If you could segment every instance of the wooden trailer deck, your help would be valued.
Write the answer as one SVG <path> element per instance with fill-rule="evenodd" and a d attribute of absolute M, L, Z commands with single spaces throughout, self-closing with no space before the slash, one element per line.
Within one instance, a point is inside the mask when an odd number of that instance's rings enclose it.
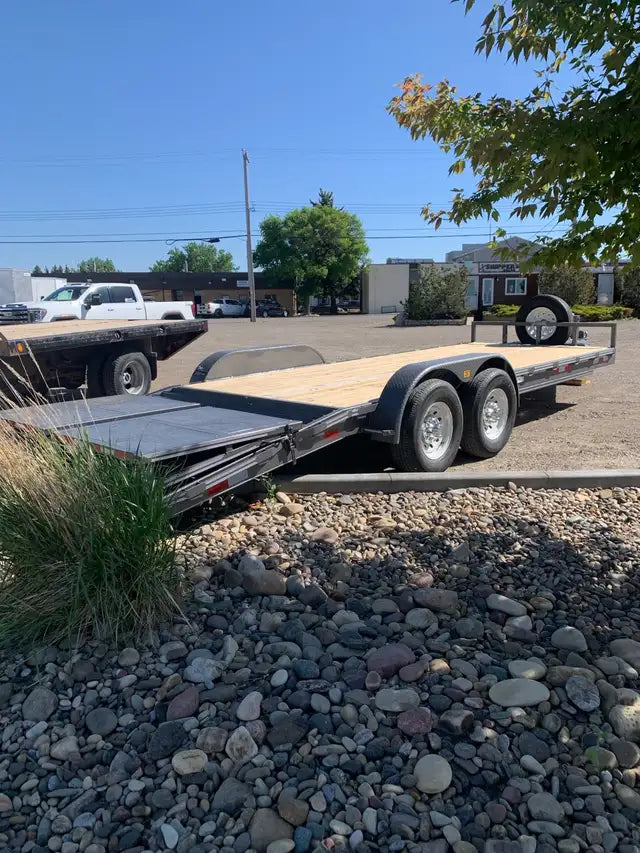
<path fill-rule="evenodd" d="M 121 320 L 70 320 L 47 323 L 0 324 L 0 341 L 10 342 L 14 340 L 27 341 L 43 338 L 52 338 L 80 332 L 86 333 L 119 330 L 124 327 L 135 330 L 144 328 L 146 326 L 156 326 L 169 324 L 177 322 L 193 322 L 190 320 L 186 321 L 168 320 Z"/>
<path fill-rule="evenodd" d="M 609 351 L 599 347 L 556 346 L 552 347 L 511 344 L 473 343 L 438 347 L 346 361 L 285 369 L 228 378 L 210 380 L 197 384 L 201 389 L 277 400 L 301 402 L 339 408 L 357 405 L 378 399 L 386 383 L 396 371 L 405 365 L 417 362 L 438 360 L 462 356 L 489 355 L 502 356 L 508 360 L 516 373 L 545 364 L 551 366 L 590 357 L 597 353 Z"/>

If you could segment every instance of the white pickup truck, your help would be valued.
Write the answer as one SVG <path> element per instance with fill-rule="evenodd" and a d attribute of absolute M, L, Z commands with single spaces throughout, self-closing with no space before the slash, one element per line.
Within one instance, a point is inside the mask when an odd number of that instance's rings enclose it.
<path fill-rule="evenodd" d="M 122 283 L 71 283 L 57 289 L 38 302 L 26 303 L 11 303 L 0 307 L 0 323 L 16 323 L 33 322 L 44 323 L 67 320 L 191 320 L 195 315 L 195 305 L 187 301 L 160 302 L 156 301 L 145 301 L 137 285 Z"/>

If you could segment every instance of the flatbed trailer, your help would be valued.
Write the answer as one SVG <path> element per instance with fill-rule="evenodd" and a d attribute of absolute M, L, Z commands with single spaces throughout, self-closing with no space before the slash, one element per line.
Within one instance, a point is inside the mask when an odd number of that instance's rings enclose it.
<path fill-rule="evenodd" d="M 202 320 L 167 320 L 158 321 L 73 320 L 44 324 L 37 323 L 0 326 L 0 395 L 16 404 L 25 399 L 44 399 L 52 392 L 59 397 L 61 390 L 75 390 L 86 383 L 88 397 L 100 397 L 113 394 L 146 394 L 152 380 L 157 377 L 157 362 L 170 357 L 207 331 L 207 322 Z"/>
<path fill-rule="evenodd" d="M 479 326 L 498 325 L 502 330 L 502 343 L 473 343 L 438 347 L 329 364 L 315 350 L 306 346 L 286 346 L 225 351 L 212 354 L 196 368 L 188 385 L 170 387 L 145 397 L 117 397 L 30 407 L 1 413 L 3 420 L 58 433 L 70 440 L 87 437 L 93 445 L 120 455 L 143 457 L 165 467 L 172 505 L 178 514 L 349 436 L 360 434 L 390 445 L 398 469 L 409 471 L 443 471 L 452 463 L 460 448 L 483 459 L 497 454 L 509 439 L 519 404 L 525 397 L 587 375 L 615 361 L 615 323 L 573 324 L 573 344 L 560 346 L 528 345 L 508 342 L 509 329 L 516 324 L 504 321 L 472 325 L 473 339 Z M 577 345 L 579 327 L 610 329 L 610 344 L 603 347 Z"/>

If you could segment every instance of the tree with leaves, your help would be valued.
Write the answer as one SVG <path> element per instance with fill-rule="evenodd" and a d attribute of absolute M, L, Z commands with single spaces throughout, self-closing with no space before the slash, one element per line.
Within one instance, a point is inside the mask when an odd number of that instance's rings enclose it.
<path fill-rule="evenodd" d="M 337 313 L 337 298 L 353 289 L 353 283 L 367 259 L 368 249 L 361 221 L 357 216 L 334 206 L 332 193 L 321 193 L 318 201 L 310 206 L 294 210 L 282 218 L 274 215 L 266 217 L 260 225 L 261 237 L 254 254 L 254 263 L 263 269 L 269 281 L 274 284 L 294 281 L 299 297 L 307 300 L 312 296 L 322 296 L 330 299 L 331 313 Z"/>
<path fill-rule="evenodd" d="M 540 270 L 538 292 L 545 294 L 551 294 L 563 298 L 570 306 L 581 305 L 589 305 L 593 303 L 595 294 L 595 281 L 593 273 L 589 269 L 577 268 L 565 264 L 546 269 Z"/>
<path fill-rule="evenodd" d="M 41 276 L 44 274 L 43 271 L 40 266 L 36 264 L 33 269 L 32 271 L 32 275 L 37 276 Z"/>
<path fill-rule="evenodd" d="M 118 271 L 115 266 L 113 261 L 109 258 L 91 257 L 79 262 L 77 266 L 77 272 L 89 274 L 90 273 L 112 273 Z"/>
<path fill-rule="evenodd" d="M 174 248 L 169 251 L 167 258 L 156 261 L 150 268 L 150 272 L 229 272 L 237 270 L 230 252 L 218 249 L 213 245 L 194 241 L 187 243 L 183 248 Z"/>
<path fill-rule="evenodd" d="M 404 79 L 400 94 L 389 103 L 389 113 L 416 139 L 430 137 L 455 159 L 449 173 L 460 174 L 469 169 L 475 178 L 475 188 L 469 193 L 455 189 L 449 210 L 425 207 L 422 214 L 437 228 L 444 219 L 457 225 L 482 217 L 499 221 L 498 203 L 506 201 L 512 204 L 511 217 L 521 220 L 531 217 L 556 218 L 565 231 L 559 235 L 541 234 L 536 241 L 542 245 L 528 265 L 550 266 L 567 262 L 575 265 L 629 254 L 633 264 L 640 264 L 640 5 L 634 0 L 512 0 L 508 3 L 494 2 L 485 17 L 475 51 L 480 54 L 503 53 L 511 63 L 532 59 L 538 63 L 538 82 L 524 98 L 513 100 L 495 95 L 485 99 L 480 93 L 463 95 L 445 78 L 434 87 L 423 82 L 419 75 Z M 560 72 L 567 63 L 576 81 L 563 88 Z M 466 13 L 477 5 L 477 0 L 465 0 Z M 501 227 L 496 232 L 498 239 L 508 233 Z"/>

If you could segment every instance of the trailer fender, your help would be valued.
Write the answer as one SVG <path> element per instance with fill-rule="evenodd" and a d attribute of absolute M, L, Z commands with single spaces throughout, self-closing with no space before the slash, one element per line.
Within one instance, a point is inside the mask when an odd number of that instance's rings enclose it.
<path fill-rule="evenodd" d="M 417 386 L 428 378 L 438 378 L 450 382 L 456 389 L 464 383 L 470 382 L 478 373 L 491 367 L 498 367 L 509 374 L 518 395 L 518 385 L 515 373 L 510 363 L 503 357 L 470 354 L 405 365 L 394 373 L 385 386 L 378 401 L 376 408 L 369 417 L 365 431 L 373 439 L 389 443 L 398 443 L 404 411 L 411 393 Z"/>

